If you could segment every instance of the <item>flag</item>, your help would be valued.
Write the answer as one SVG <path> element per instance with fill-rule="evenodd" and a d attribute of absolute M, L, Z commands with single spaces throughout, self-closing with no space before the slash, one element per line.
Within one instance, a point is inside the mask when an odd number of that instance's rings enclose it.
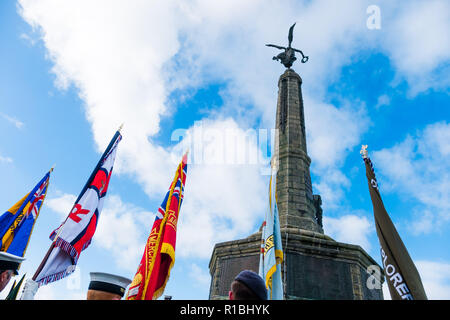
<path fill-rule="evenodd" d="M 407 250 L 398 233 L 383 204 L 379 190 L 372 163 L 367 154 L 367 146 L 363 146 L 361 152 L 365 163 L 366 173 L 370 195 L 373 206 L 376 229 L 380 244 L 381 255 L 384 271 L 390 294 L 393 300 L 426 300 L 427 296 L 423 287 L 420 276 Z"/>
<path fill-rule="evenodd" d="M 89 246 L 94 235 L 103 205 L 111 176 L 118 143 L 122 140 L 121 131 L 117 131 L 82 190 L 65 221 L 55 230 L 51 233 L 50 238 L 53 242 L 47 254 L 35 274 L 33 280 L 39 283 L 39 286 L 58 280 L 74 272 L 77 262 L 82 251 Z"/>
<path fill-rule="evenodd" d="M 163 292 L 170 275 L 170 271 L 174 264 L 175 260 L 175 252 L 177 223 L 180 209 L 182 202 L 187 170 L 187 154 L 186 152 L 177 168 L 175 176 L 163 201 L 157 212 L 152 228 L 146 244 L 142 258 L 136 274 L 129 288 L 126 298 L 128 300 L 153 300 L 159 298 Z"/>
<path fill-rule="evenodd" d="M 268 299 L 273 300 L 283 300 L 283 289 L 281 273 L 281 264 L 283 261 L 283 256 L 279 218 L 277 205 L 276 188 L 276 170 L 272 169 L 269 185 L 269 204 L 266 213 L 265 220 L 262 227 L 262 234 L 260 258 L 259 269 L 259 274 L 265 282 L 268 290 Z"/>
<path fill-rule="evenodd" d="M 51 169 L 39 182 L 34 188 L 11 208 L 0 217 L 0 251 L 9 253 L 17 256 L 24 257 L 35 223 L 47 193 L 49 183 L 50 175 L 53 169 Z"/>

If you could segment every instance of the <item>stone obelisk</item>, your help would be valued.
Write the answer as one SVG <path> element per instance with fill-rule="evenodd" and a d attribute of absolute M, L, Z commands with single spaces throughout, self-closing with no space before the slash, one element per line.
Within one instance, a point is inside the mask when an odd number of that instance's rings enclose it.
<path fill-rule="evenodd" d="M 321 200 L 319 195 L 313 195 L 310 171 L 311 158 L 307 155 L 305 121 L 301 86 L 302 80 L 296 72 L 288 68 L 280 78 L 278 84 L 279 89 L 276 118 L 276 136 L 275 157 L 277 157 L 277 202 L 281 228 L 293 227 L 320 233 L 323 233 L 322 224 Z"/>
<path fill-rule="evenodd" d="M 289 31 L 289 47 L 272 46 L 285 51 L 272 59 L 279 60 L 287 69 L 278 80 L 278 96 L 276 116 L 275 162 L 277 167 L 277 202 L 279 213 L 284 259 L 281 270 L 284 287 L 284 299 L 383 299 L 381 284 L 367 271 L 382 270 L 372 258 L 358 245 L 341 243 L 324 234 L 322 220 L 321 197 L 313 194 L 310 173 L 311 160 L 307 152 L 305 123 L 302 93 L 302 79 L 291 67 L 296 58 L 294 52 L 300 52 L 302 56 L 301 62 L 305 63 L 309 59 L 299 50 L 291 47 L 294 24 Z M 210 299 L 226 299 L 233 279 L 241 270 L 248 269 L 258 272 L 261 237 L 261 231 L 242 239 L 215 244 L 209 265 L 211 276 Z M 260 213 L 263 221 L 264 213 Z"/>

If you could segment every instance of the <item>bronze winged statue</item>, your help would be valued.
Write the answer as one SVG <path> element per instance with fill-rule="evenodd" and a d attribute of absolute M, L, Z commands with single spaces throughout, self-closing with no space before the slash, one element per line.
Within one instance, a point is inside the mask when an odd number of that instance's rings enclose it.
<path fill-rule="evenodd" d="M 276 56 L 273 57 L 273 60 L 279 60 L 286 68 L 290 68 L 295 60 L 298 60 L 295 56 L 295 52 L 299 52 L 302 56 L 301 62 L 304 63 L 308 62 L 309 57 L 304 55 L 302 51 L 291 47 L 291 45 L 293 38 L 293 30 L 296 23 L 295 23 L 290 27 L 288 35 L 288 47 L 284 47 L 276 45 L 270 44 L 266 44 L 266 46 L 273 47 L 278 48 L 276 49 L 284 50 L 284 52 L 282 52 Z"/>

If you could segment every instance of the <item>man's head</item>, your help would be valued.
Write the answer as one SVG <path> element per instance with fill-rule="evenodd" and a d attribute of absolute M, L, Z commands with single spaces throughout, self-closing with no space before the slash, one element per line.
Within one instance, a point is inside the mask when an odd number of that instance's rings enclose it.
<path fill-rule="evenodd" d="M 123 277 L 105 273 L 95 272 L 90 273 L 91 279 L 87 295 L 87 300 L 120 300 L 123 296 L 126 288 L 132 281 Z"/>
<path fill-rule="evenodd" d="M 0 292 L 6 287 L 10 280 L 13 275 L 13 271 L 11 270 L 0 270 Z"/>
<path fill-rule="evenodd" d="M 18 269 L 20 264 L 25 258 L 4 252 L 0 252 L 0 292 L 6 287 L 10 280 L 12 276 L 18 274 Z"/>
<path fill-rule="evenodd" d="M 244 270 L 237 275 L 231 285 L 231 291 L 229 291 L 229 300 L 267 300 L 267 290 L 264 282 L 262 278 L 256 273 L 252 271 L 248 270 Z"/>

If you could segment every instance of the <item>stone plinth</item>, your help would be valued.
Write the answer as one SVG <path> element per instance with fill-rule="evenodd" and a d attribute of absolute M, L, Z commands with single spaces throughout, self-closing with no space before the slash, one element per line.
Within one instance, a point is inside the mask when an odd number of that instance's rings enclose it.
<path fill-rule="evenodd" d="M 370 289 L 367 285 L 367 280 L 370 275 L 366 269 L 371 265 L 378 265 L 360 246 L 337 242 L 331 238 L 323 234 L 295 228 L 281 228 L 285 261 L 282 266 L 282 277 L 285 283 L 284 294 L 285 299 L 357 300 L 383 300 L 383 294 L 381 289 Z M 209 265 L 212 280 L 210 290 L 210 299 L 227 299 L 231 283 L 236 275 L 245 268 L 258 272 L 261 233 L 258 232 L 244 239 L 219 243 L 215 246 Z"/>

